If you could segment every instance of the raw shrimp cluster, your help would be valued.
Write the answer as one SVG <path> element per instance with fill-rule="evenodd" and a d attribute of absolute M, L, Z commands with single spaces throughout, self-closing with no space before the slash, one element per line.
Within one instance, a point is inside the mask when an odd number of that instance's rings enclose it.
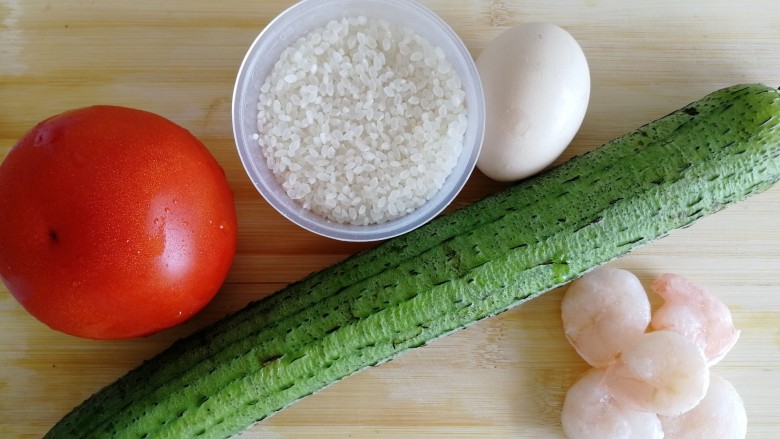
<path fill-rule="evenodd" d="M 740 333 L 734 327 L 730 311 L 723 302 L 680 275 L 662 274 L 650 288 L 665 301 L 653 314 L 646 292 L 639 279 L 629 271 L 613 268 L 598 268 L 572 283 L 563 298 L 561 312 L 566 338 L 592 369 L 569 389 L 562 410 L 562 428 L 569 439 L 643 439 L 718 438 L 739 439 L 745 437 L 747 421 L 743 401 L 730 382 L 710 372 L 710 367 L 720 361 L 737 341 Z"/>

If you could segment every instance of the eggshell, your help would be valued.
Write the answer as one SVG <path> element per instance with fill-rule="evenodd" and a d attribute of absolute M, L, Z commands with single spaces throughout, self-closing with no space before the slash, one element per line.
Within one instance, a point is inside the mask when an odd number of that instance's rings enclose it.
<path fill-rule="evenodd" d="M 541 171 L 555 161 L 571 142 L 583 122 L 590 95 L 590 75 L 587 60 L 579 44 L 567 31 L 551 23 L 528 23 L 513 27 L 503 32 L 483 50 L 476 62 L 485 94 L 486 122 L 484 143 L 477 165 L 478 169 L 490 178 L 500 181 L 513 181 L 523 179 Z"/>

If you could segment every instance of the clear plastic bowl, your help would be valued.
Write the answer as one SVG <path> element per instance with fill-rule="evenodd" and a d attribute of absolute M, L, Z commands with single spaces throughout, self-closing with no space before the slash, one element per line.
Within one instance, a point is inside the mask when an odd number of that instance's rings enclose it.
<path fill-rule="evenodd" d="M 268 24 L 251 45 L 240 68 L 234 90 L 232 114 L 234 135 L 240 157 L 248 176 L 262 196 L 280 213 L 295 224 L 320 235 L 344 241 L 378 241 L 403 234 L 428 222 L 448 206 L 460 191 L 473 171 L 482 144 L 485 121 L 484 98 L 481 83 L 473 60 L 461 39 L 440 17 L 425 7 L 411 0 L 304 0 L 287 9 Z M 385 20 L 395 25 L 407 27 L 442 49 L 460 76 L 466 96 L 465 100 L 468 122 L 462 151 L 457 164 L 435 196 L 411 213 L 397 219 L 380 224 L 358 225 L 336 223 L 306 209 L 290 198 L 277 182 L 253 136 L 257 131 L 257 103 L 262 83 L 286 48 L 302 36 L 332 20 L 358 15 Z"/>

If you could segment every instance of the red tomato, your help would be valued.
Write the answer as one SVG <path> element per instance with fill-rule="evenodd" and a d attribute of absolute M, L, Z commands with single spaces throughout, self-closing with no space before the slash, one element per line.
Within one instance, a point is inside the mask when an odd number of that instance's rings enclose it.
<path fill-rule="evenodd" d="M 56 330 L 76 336 L 99 339 L 129 338 L 151 334 L 187 320 L 211 300 L 224 281 L 235 255 L 237 228 L 233 197 L 223 171 L 205 146 L 186 130 L 164 118 L 148 112 L 121 107 L 95 106 L 66 112 L 39 123 L 13 147 L 0 167 L 0 275 L 13 296 L 34 316 Z"/>

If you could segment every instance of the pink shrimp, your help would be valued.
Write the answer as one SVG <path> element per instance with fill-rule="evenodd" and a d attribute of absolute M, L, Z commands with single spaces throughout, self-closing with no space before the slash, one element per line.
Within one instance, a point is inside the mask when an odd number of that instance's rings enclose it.
<path fill-rule="evenodd" d="M 603 267 L 588 273 L 570 285 L 561 303 L 561 314 L 565 335 L 571 344 L 586 362 L 594 367 L 606 367 L 613 363 L 624 348 L 632 343 L 645 332 L 650 322 L 651 314 L 650 302 L 644 289 L 638 278 L 630 272 L 622 269 Z"/>
<path fill-rule="evenodd" d="M 578 380 L 567 392 L 562 410 L 561 421 L 564 432 L 569 439 L 662 439 L 664 435 L 659 417 L 655 413 L 644 412 L 633 410 L 617 401 L 608 391 L 603 382 L 604 369 L 591 369 L 588 373 Z"/>
<path fill-rule="evenodd" d="M 706 396 L 695 408 L 681 415 L 673 417 L 661 417 L 665 439 L 742 439 L 746 438 L 747 422 L 746 411 L 742 400 L 737 391 L 728 381 L 717 375 L 711 375 L 709 387 Z"/>
<path fill-rule="evenodd" d="M 692 342 L 676 333 L 669 331 L 656 331 L 647 333 L 623 351 L 618 362 L 608 368 L 605 373 L 604 379 L 607 388 L 617 400 L 636 410 L 646 411 L 668 416 L 681 414 L 695 407 L 705 395 L 709 381 L 709 369 L 702 351 Z"/>
<path fill-rule="evenodd" d="M 697 344 L 703 350 L 709 366 L 718 362 L 724 357 L 737 341 L 739 337 L 739 331 L 735 329 L 729 308 L 722 302 L 711 294 L 697 286 L 687 279 L 681 276 L 673 274 L 663 274 L 652 284 L 651 289 L 664 299 L 664 303 L 653 315 L 650 325 L 654 330 L 667 330 L 675 332 L 687 338 Z"/>

